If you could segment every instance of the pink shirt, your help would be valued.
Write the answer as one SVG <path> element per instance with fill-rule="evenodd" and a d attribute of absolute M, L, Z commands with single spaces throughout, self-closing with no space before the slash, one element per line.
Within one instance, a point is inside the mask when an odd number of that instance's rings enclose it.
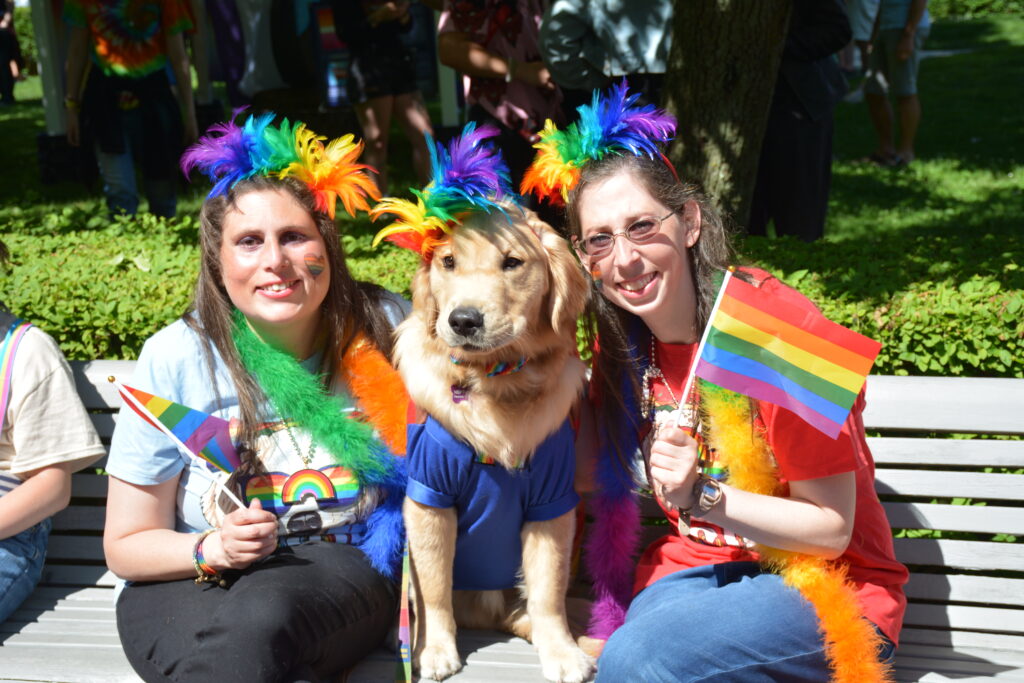
<path fill-rule="evenodd" d="M 543 0 L 446 0 L 439 24 L 438 33 L 454 32 L 465 33 L 469 39 L 495 54 L 521 62 L 540 61 L 539 32 L 544 6 Z M 547 91 L 516 80 L 508 83 L 502 78 L 466 77 L 467 101 L 471 104 L 478 104 L 509 129 L 533 133 L 542 128 L 546 119 L 558 119 L 561 97 L 558 91 Z"/>

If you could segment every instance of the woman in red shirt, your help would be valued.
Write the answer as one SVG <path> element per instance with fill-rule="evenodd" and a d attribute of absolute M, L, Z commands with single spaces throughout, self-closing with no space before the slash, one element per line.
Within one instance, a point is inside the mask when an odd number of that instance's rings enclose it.
<path fill-rule="evenodd" d="M 594 415 L 591 453 L 596 489 L 591 505 L 597 524 L 586 549 L 597 598 L 591 624 L 592 636 L 608 639 L 599 661 L 598 681 L 647 680 L 870 680 L 884 678 L 903 618 L 906 569 L 895 560 L 889 526 L 873 487 L 874 467 L 864 436 L 861 394 L 837 439 L 830 439 L 786 409 L 743 397 L 699 380 L 685 397 L 683 388 L 724 272 L 734 258 L 724 223 L 697 187 L 681 182 L 660 149 L 674 135 L 675 119 L 652 107 L 638 108 L 622 87 L 581 110 L 580 122 L 564 131 L 547 131 L 523 188 L 565 197 L 570 233 L 596 288 L 594 315 L 600 345 L 595 354 L 591 396 Z M 637 538 L 636 488 L 650 488 L 668 517 L 668 533 L 650 545 L 632 570 L 630 539 Z M 812 303 L 762 270 L 740 268 L 735 275 L 793 304 L 814 310 Z"/>

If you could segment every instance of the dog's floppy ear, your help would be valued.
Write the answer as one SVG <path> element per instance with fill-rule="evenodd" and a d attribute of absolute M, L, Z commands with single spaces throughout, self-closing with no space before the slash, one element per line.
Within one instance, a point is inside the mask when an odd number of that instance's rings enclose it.
<path fill-rule="evenodd" d="M 528 211 L 527 218 L 531 228 L 540 240 L 547 254 L 551 286 L 548 296 L 548 312 L 552 328 L 558 334 L 575 335 L 577 320 L 584 310 L 590 291 L 581 266 L 572 253 L 567 241 L 557 234 L 550 226 Z"/>
<path fill-rule="evenodd" d="M 422 314 L 425 318 L 425 326 L 431 336 L 435 334 L 435 324 L 438 313 L 436 300 L 432 292 L 430 281 L 430 261 L 422 260 L 414 275 L 410 286 L 413 298 L 413 312 Z"/>

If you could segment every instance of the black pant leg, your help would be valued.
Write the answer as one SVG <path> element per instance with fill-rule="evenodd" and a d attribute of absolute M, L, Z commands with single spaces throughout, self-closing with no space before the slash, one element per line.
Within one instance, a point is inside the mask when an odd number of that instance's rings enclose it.
<path fill-rule="evenodd" d="M 197 586 L 190 580 L 133 585 L 123 591 L 117 607 L 119 633 L 128 659 L 146 681 L 209 681 L 229 682 L 285 681 L 302 671 L 302 678 L 335 676 L 380 645 L 394 621 L 397 608 L 397 587 L 372 569 L 362 552 L 352 546 L 322 543 L 284 548 L 263 562 L 241 573 L 226 590 L 212 585 Z"/>

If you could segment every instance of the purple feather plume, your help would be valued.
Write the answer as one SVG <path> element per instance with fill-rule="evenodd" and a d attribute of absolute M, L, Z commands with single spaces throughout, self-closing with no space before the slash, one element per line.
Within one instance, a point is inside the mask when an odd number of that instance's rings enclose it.
<path fill-rule="evenodd" d="M 632 596 L 634 569 L 634 556 L 639 542 L 640 520 L 639 505 L 634 495 L 617 497 L 601 495 L 592 500 L 592 510 L 595 520 L 584 548 L 585 564 L 593 582 L 594 599 L 588 631 L 591 637 L 606 640 L 624 621 L 626 612 Z"/>
<path fill-rule="evenodd" d="M 514 195 L 510 182 L 508 169 L 500 154 L 489 140 L 499 134 L 497 127 L 486 125 L 477 128 L 474 122 L 470 122 L 464 128 L 461 135 L 453 139 L 446 148 L 438 143 L 432 153 L 433 181 L 427 190 L 434 208 L 446 213 L 460 210 L 460 205 L 466 204 L 487 210 L 494 207 L 494 202 Z"/>
<path fill-rule="evenodd" d="M 659 154 L 658 145 L 667 143 L 673 138 L 677 125 L 675 117 L 653 105 L 635 106 L 639 93 L 628 94 L 628 87 L 624 79 L 612 88 L 606 97 L 595 101 L 597 117 L 604 135 L 604 145 L 608 147 L 617 147 L 636 155 L 643 154 L 653 158 Z"/>
<path fill-rule="evenodd" d="M 254 171 L 250 150 L 252 142 L 243 129 L 231 121 L 212 125 L 208 130 L 208 134 L 186 150 L 181 159 L 181 168 L 187 177 L 193 169 L 198 169 L 210 179 L 215 185 L 208 196 L 213 197 L 227 192 L 228 188 L 236 182 L 250 176 Z"/>

